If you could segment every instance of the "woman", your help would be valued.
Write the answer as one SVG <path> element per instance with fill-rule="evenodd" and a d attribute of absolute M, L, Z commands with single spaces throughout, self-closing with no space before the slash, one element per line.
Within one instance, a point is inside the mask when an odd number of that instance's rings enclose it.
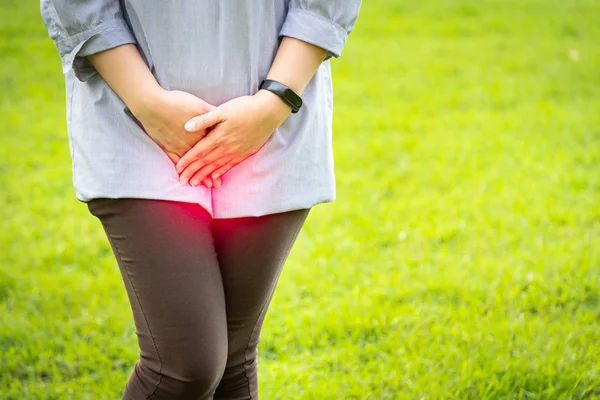
<path fill-rule="evenodd" d="M 149 2 L 141 0 L 41 0 L 41 11 L 45 25 L 60 54 L 66 81 L 68 130 L 76 195 L 102 223 L 120 268 L 131 305 L 141 353 L 124 390 L 123 399 L 258 399 L 257 354 L 260 332 L 283 264 L 312 206 L 335 200 L 331 127 L 332 113 L 331 57 L 339 57 L 356 20 L 361 0 L 282 0 Z"/>

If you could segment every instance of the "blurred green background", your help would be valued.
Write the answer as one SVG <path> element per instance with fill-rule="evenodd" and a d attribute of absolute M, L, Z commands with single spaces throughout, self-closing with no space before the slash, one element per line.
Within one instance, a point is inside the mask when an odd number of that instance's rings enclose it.
<path fill-rule="evenodd" d="M 600 399 L 600 2 L 596 0 L 425 1 L 367 0 L 341 59 L 333 60 L 335 93 L 334 140 L 338 200 L 314 208 L 286 264 L 264 325 L 259 352 L 261 398 L 271 399 Z M 67 140 L 64 83 L 58 54 L 43 25 L 36 1 L 0 0 L 0 399 L 118 399 L 138 354 L 135 329 L 121 277 L 99 222 L 74 197 Z"/>

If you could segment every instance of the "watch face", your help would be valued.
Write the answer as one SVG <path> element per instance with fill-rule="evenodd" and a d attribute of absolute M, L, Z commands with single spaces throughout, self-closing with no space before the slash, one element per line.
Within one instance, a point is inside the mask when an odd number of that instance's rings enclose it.
<path fill-rule="evenodd" d="M 289 88 L 285 90 L 284 94 L 285 98 L 289 100 L 296 108 L 300 108 L 302 105 L 302 99 L 298 96 L 290 89 Z"/>

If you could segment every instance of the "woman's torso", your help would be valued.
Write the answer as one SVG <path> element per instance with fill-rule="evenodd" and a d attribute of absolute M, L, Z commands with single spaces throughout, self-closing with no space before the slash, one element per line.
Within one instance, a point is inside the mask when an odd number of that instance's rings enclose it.
<path fill-rule="evenodd" d="M 205 1 L 166 1 L 154 2 L 149 6 L 147 0 L 122 0 L 123 13 L 135 36 L 143 56 L 161 85 L 166 88 L 190 91 L 212 104 L 219 104 L 235 97 L 252 93 L 259 84 L 258 78 L 266 75 L 277 50 L 278 34 L 287 12 L 287 0 Z"/>
<path fill-rule="evenodd" d="M 331 125 L 333 101 L 329 61 L 324 61 L 303 93 L 304 105 L 298 114 L 291 115 L 270 137 L 260 150 L 231 169 L 223 177 L 223 185 L 216 189 L 181 185 L 172 163 L 157 145 L 149 138 L 121 100 L 98 74 L 85 82 L 77 81 L 71 70 L 67 75 L 67 104 L 74 182 L 77 198 L 83 201 L 100 197 L 135 197 L 196 202 L 209 210 L 215 218 L 225 218 L 259 215 L 309 207 L 320 202 L 335 200 Z M 135 37 L 140 52 L 160 85 L 167 90 L 183 90 L 217 106 L 235 97 L 254 94 L 267 74 L 278 48 L 280 31 L 288 10 L 288 0 L 200 1 L 164 1 L 148 3 L 144 0 L 121 0 L 123 15 Z"/>

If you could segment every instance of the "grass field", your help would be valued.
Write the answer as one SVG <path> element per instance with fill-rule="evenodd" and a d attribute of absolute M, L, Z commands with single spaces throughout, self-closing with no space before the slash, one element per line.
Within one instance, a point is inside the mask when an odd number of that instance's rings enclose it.
<path fill-rule="evenodd" d="M 414 2 L 394 0 L 367 0 L 341 59 L 333 61 L 336 108 L 334 125 L 337 201 L 314 208 L 286 264 L 264 325 L 259 352 L 261 399 L 600 399 L 600 16 L 598 0 L 469 0 Z M 100 224 L 73 195 L 65 118 L 64 83 L 57 51 L 44 30 L 37 3 L 3 0 L 0 4 L 0 399 L 117 399 L 137 357 L 135 330 L 121 278 Z"/>

